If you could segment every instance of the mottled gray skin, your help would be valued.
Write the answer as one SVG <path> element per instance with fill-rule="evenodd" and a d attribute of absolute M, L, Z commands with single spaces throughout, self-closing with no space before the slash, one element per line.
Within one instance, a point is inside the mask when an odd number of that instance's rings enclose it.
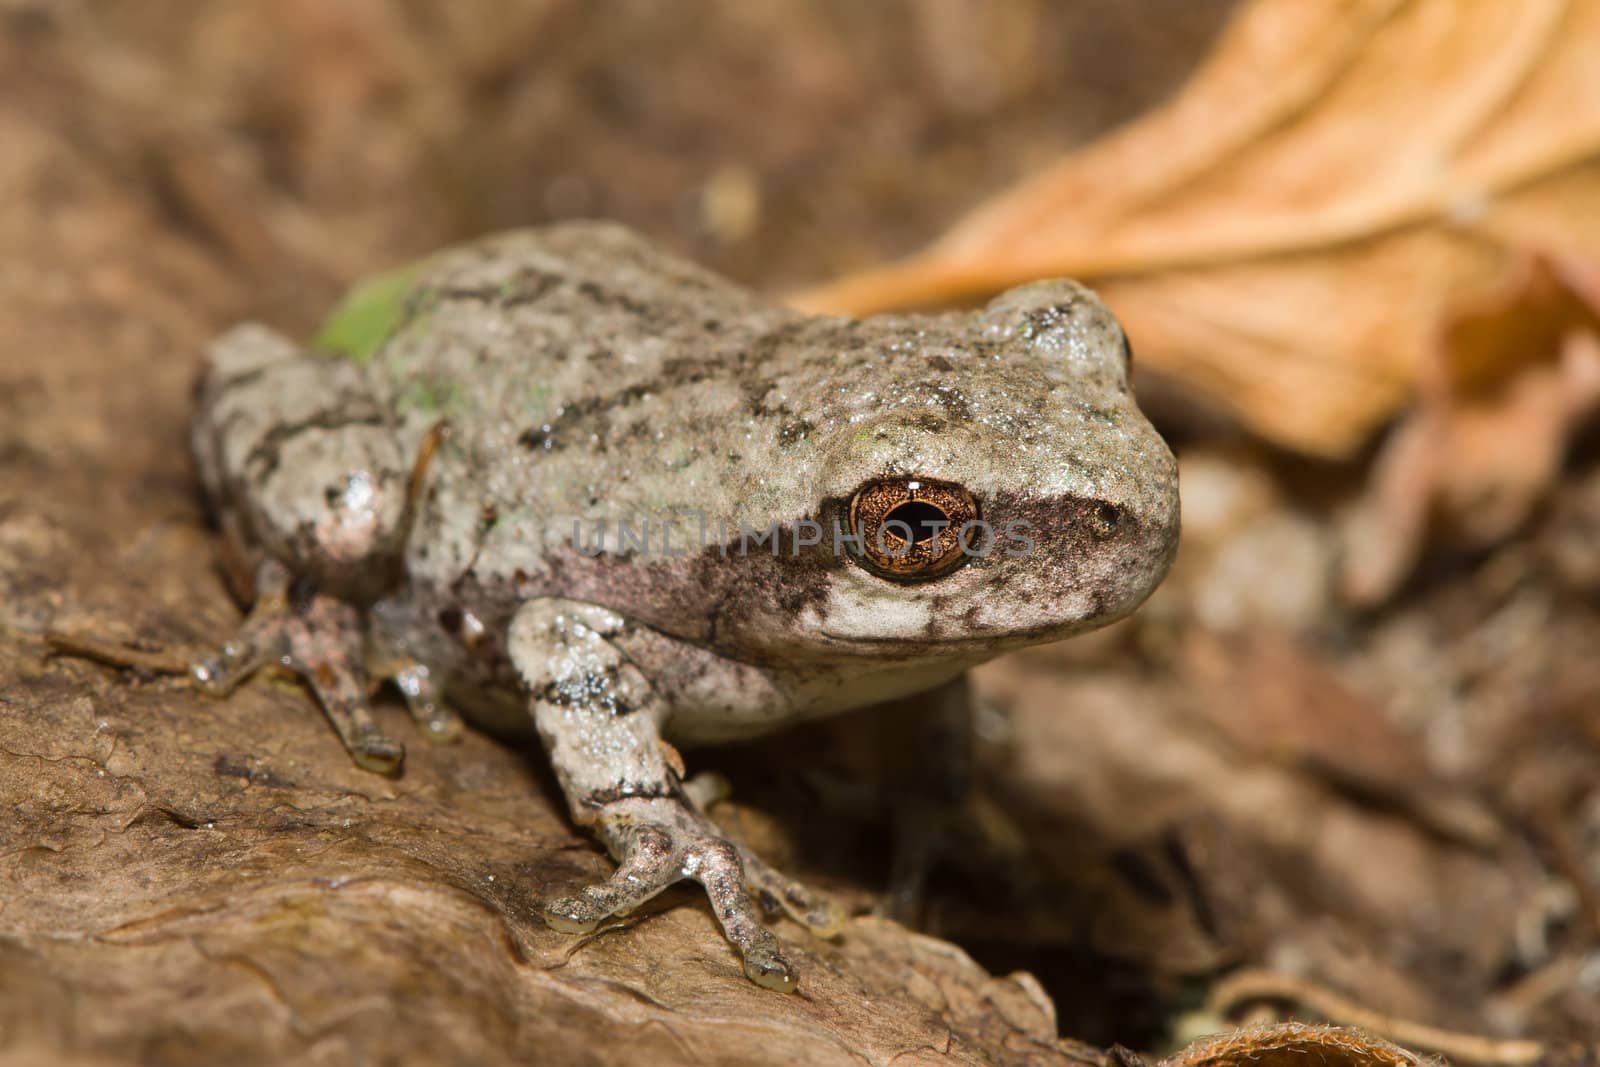
<path fill-rule="evenodd" d="M 258 603 L 242 637 L 196 673 L 224 688 L 268 655 L 289 655 L 307 676 L 358 762 L 380 770 L 399 765 L 400 747 L 377 733 L 363 703 L 365 668 L 395 676 L 430 733 L 448 737 L 456 725 L 435 692 L 502 732 L 532 722 L 548 751 L 576 819 L 597 831 L 622 865 L 613 880 L 551 905 L 547 918 L 561 929 L 586 929 L 686 876 L 700 881 L 754 980 L 792 989 L 795 975 L 749 906 L 751 884 L 816 927 L 834 923 L 827 906 L 720 837 L 682 784 L 675 751 L 663 744 L 756 736 L 803 718 L 879 703 L 946 685 L 999 651 L 1093 629 L 1133 611 L 1166 573 L 1178 535 L 1175 461 L 1130 396 L 1125 337 L 1092 292 L 1064 280 L 1009 291 L 979 312 L 852 319 L 803 316 L 774 306 L 611 225 L 576 223 L 491 237 L 435 256 L 419 269 L 382 343 L 356 361 L 305 351 L 257 326 L 238 327 L 214 345 L 194 427 L 202 476 L 236 556 L 253 565 Z M 940 577 L 909 583 L 874 574 L 832 536 L 863 484 L 902 475 L 964 486 L 993 530 L 1025 523 L 1030 551 L 1010 540 Z M 795 535 L 741 549 L 736 531 L 805 521 L 826 531 L 816 546 Z M 618 548 L 617 523 L 651 528 L 648 550 Z M 733 544 L 716 545 L 720 519 Z M 672 521 L 668 556 L 659 531 Z"/>

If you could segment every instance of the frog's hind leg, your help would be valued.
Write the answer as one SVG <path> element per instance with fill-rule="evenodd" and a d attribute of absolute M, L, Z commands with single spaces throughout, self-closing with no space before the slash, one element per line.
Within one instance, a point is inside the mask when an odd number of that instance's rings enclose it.
<path fill-rule="evenodd" d="M 370 603 L 393 587 L 426 473 L 445 430 L 437 425 L 417 439 L 403 441 L 360 366 L 311 355 L 264 327 L 246 325 L 223 336 L 212 345 L 193 432 L 200 474 L 219 519 L 237 576 L 248 575 L 255 561 L 254 607 L 238 637 L 192 672 L 204 687 L 224 692 L 274 656 L 307 680 L 356 764 L 386 774 L 399 768 L 404 748 L 378 731 L 367 703 L 368 655 L 367 622 L 357 605 Z M 414 717 L 432 739 L 450 739 L 460 733 L 459 720 L 438 700 L 425 669 L 411 662 L 384 664 L 377 674 L 395 679 Z"/>

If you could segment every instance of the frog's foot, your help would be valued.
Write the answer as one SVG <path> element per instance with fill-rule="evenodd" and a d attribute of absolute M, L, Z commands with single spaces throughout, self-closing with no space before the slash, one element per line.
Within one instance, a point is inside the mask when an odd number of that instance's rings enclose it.
<path fill-rule="evenodd" d="M 387 774 L 397 773 L 404 761 L 404 745 L 381 732 L 374 719 L 368 702 L 368 677 L 365 661 L 365 625 L 359 610 L 339 599 L 318 594 L 291 597 L 291 580 L 286 567 L 269 560 L 257 571 L 255 604 L 233 639 L 189 668 L 191 677 L 204 691 L 224 696 L 261 667 L 274 661 L 300 675 L 313 691 L 354 762 L 365 770 Z M 451 741 L 461 733 L 460 719 L 440 701 L 426 667 L 408 660 L 386 664 L 381 674 L 394 680 L 414 717 L 428 738 Z"/>
<path fill-rule="evenodd" d="M 380 732 L 367 703 L 363 621 L 357 608 L 337 599 L 317 594 L 292 598 L 289 572 L 281 565 L 269 560 L 258 571 L 255 604 L 234 638 L 191 668 L 192 679 L 204 690 L 224 696 L 263 665 L 274 660 L 301 676 L 313 691 L 356 765 L 376 773 L 395 774 L 403 763 L 404 747 Z"/>
<path fill-rule="evenodd" d="M 375 725 L 366 698 L 366 672 L 361 658 L 363 626 L 358 610 L 333 598 L 313 596 L 303 604 L 290 605 L 288 572 L 270 560 L 259 569 L 255 605 L 231 641 L 196 661 L 177 650 L 136 648 L 80 633 L 48 631 L 45 636 L 53 651 L 144 673 L 186 675 L 201 691 L 224 697 L 262 667 L 274 662 L 300 674 L 313 690 L 356 764 L 377 773 L 395 773 L 403 763 L 404 746 L 384 735 Z M 427 667 L 412 660 L 391 660 L 378 671 L 378 677 L 392 680 L 403 696 L 414 720 L 431 741 L 457 741 L 464 730 L 460 717 L 441 701 Z"/>
<path fill-rule="evenodd" d="M 781 910 L 819 936 L 826 938 L 837 936 L 843 928 L 848 916 L 835 901 L 782 874 L 744 845 L 736 842 L 749 881 L 764 912 L 770 916 Z M 702 813 L 731 794 L 731 785 L 718 771 L 700 772 L 682 783 L 683 792 L 693 806 Z"/>
<path fill-rule="evenodd" d="M 796 971 L 780 951 L 778 940 L 762 925 L 751 902 L 744 854 L 737 846 L 720 836 L 710 821 L 677 796 L 623 798 L 604 805 L 596 817 L 596 828 L 620 863 L 609 880 L 588 886 L 573 895 L 546 905 L 545 922 L 558 931 L 584 934 L 611 916 L 626 914 L 685 877 L 700 883 L 725 936 L 742 955 L 746 977 L 766 988 L 791 992 L 797 984 Z"/>

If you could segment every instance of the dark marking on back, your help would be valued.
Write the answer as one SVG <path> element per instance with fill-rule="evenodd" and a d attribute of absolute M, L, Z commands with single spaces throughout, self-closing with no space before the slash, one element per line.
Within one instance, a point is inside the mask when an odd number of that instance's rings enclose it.
<path fill-rule="evenodd" d="M 269 372 L 278 368 L 276 364 L 268 364 L 223 377 L 213 373 L 197 380 L 197 391 L 201 388 L 212 395 L 213 401 L 241 387 L 248 386 L 260 381 Z"/>
<path fill-rule="evenodd" d="M 787 421 L 780 426 L 777 435 L 777 440 L 780 448 L 789 448 L 807 439 L 816 426 L 810 421 L 802 418 Z"/>
<path fill-rule="evenodd" d="M 315 430 L 336 430 L 361 426 L 383 426 L 388 422 L 370 397 L 339 394 L 334 405 L 305 418 L 275 426 L 262 435 L 249 452 L 241 469 L 260 482 L 269 478 L 278 470 L 282 446 L 303 432 Z"/>
<path fill-rule="evenodd" d="M 617 290 L 606 288 L 591 280 L 585 280 L 576 286 L 577 291 L 600 307 L 621 309 L 631 316 L 642 321 L 648 321 L 656 312 L 652 306 L 641 303 L 628 294 Z"/>

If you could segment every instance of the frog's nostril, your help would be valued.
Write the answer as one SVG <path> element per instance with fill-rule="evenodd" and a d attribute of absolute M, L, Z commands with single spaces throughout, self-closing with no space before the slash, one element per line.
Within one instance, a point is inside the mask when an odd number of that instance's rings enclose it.
<path fill-rule="evenodd" d="M 1104 540 L 1116 535 L 1122 523 L 1122 510 L 1109 502 L 1099 502 L 1090 509 L 1088 517 L 1090 531 L 1096 538 Z"/>

